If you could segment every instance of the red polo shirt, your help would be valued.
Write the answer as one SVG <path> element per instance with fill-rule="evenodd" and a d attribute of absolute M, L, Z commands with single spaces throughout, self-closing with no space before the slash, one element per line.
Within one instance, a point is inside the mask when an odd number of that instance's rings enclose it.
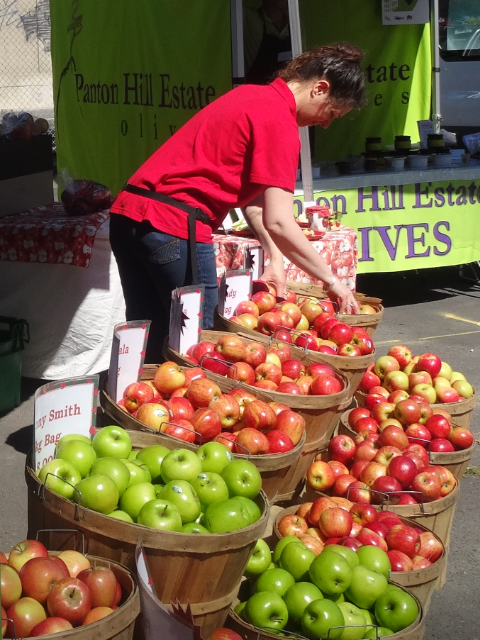
<path fill-rule="evenodd" d="M 220 225 L 230 209 L 245 206 L 268 186 L 294 191 L 300 148 L 295 101 L 291 91 L 283 80 L 277 79 L 268 86 L 246 85 L 232 90 L 201 110 L 184 125 L 151 156 L 129 180 L 130 184 L 159 192 L 201 209 L 212 221 L 211 226 L 197 221 L 197 241 L 211 244 L 211 233 Z M 112 213 L 122 214 L 136 221 L 148 220 L 157 229 L 181 238 L 188 238 L 187 214 L 177 208 L 125 192 L 120 192 L 111 209 Z"/>

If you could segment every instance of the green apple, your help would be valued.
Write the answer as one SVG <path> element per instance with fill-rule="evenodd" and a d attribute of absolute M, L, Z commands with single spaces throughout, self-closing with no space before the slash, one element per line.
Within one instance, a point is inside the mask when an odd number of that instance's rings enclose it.
<path fill-rule="evenodd" d="M 377 640 L 386 636 L 394 635 L 393 631 L 385 627 L 374 627 L 369 629 L 368 628 L 363 638 L 366 640 Z"/>
<path fill-rule="evenodd" d="M 275 568 L 260 575 L 255 584 L 255 592 L 268 591 L 268 592 L 277 593 L 282 599 L 288 588 L 295 584 L 295 579 L 289 572 L 281 568 Z"/>
<path fill-rule="evenodd" d="M 342 593 L 349 587 L 352 577 L 352 570 L 348 563 L 343 556 L 333 553 L 328 553 L 324 554 L 323 551 L 312 561 L 309 571 L 310 580 L 321 590 L 324 595 L 334 595 Z"/>
<path fill-rule="evenodd" d="M 55 450 L 55 456 L 58 460 L 60 458 L 69 462 L 77 469 L 83 479 L 87 476 L 93 463 L 97 457 L 91 443 L 78 440 L 70 440 L 63 443 L 61 447 L 57 446 Z"/>
<path fill-rule="evenodd" d="M 97 458 L 93 464 L 90 470 L 89 476 L 99 475 L 97 474 L 107 475 L 115 482 L 120 496 L 123 494 L 129 484 L 131 476 L 129 470 L 124 463 L 116 458 L 107 457 L 103 458 Z"/>
<path fill-rule="evenodd" d="M 203 472 L 212 472 L 221 474 L 224 468 L 233 460 L 233 456 L 228 448 L 219 442 L 209 442 L 200 446 L 197 451 L 196 454 L 201 462 Z"/>
<path fill-rule="evenodd" d="M 166 455 L 161 464 L 161 476 L 166 484 L 173 480 L 181 480 L 189 482 L 199 475 L 202 471 L 201 463 L 195 452 L 185 449 L 174 449 Z"/>
<path fill-rule="evenodd" d="M 80 473 L 73 464 L 65 460 L 58 458 L 48 462 L 42 467 L 38 473 L 39 479 L 53 492 L 67 499 L 71 500 L 75 491 L 75 487 L 82 479 Z"/>
<path fill-rule="evenodd" d="M 93 443 L 92 442 L 91 438 L 83 435 L 77 434 L 68 434 L 59 439 L 57 443 L 56 447 L 58 447 L 62 446 L 65 442 L 73 440 L 78 440 L 86 443 L 91 445 Z"/>
<path fill-rule="evenodd" d="M 248 498 L 253 499 L 259 494 L 262 484 L 261 476 L 257 468 L 252 462 L 245 460 L 235 459 L 226 466 L 221 474 L 226 483 L 229 490 L 230 497 L 241 496 Z"/>
<path fill-rule="evenodd" d="M 345 602 L 345 598 L 344 593 L 334 594 L 336 595 L 329 594 L 325 594 L 324 597 L 336 603 L 337 605 L 342 602 Z"/>
<path fill-rule="evenodd" d="M 154 529 L 180 532 L 182 529 L 182 522 L 180 514 L 176 506 L 168 501 L 158 498 L 145 503 L 138 514 L 137 523 Z"/>
<path fill-rule="evenodd" d="M 129 514 L 124 511 L 118 509 L 108 514 L 106 514 L 110 517 L 126 522 L 133 523 L 133 519 L 131 518 Z"/>
<path fill-rule="evenodd" d="M 237 498 L 246 508 L 249 513 L 250 519 L 250 524 L 253 524 L 258 521 L 261 517 L 262 513 L 258 505 L 252 500 L 248 498 L 241 496 L 237 496 Z"/>
<path fill-rule="evenodd" d="M 333 602 L 327 599 L 318 599 L 307 605 L 301 619 L 302 630 L 306 637 L 312 640 L 317 640 L 320 638 L 329 638 L 329 640 L 336 640 L 340 638 L 343 631 L 344 619 L 343 614 L 339 607 Z"/>
<path fill-rule="evenodd" d="M 368 630 L 369 626 L 373 626 L 377 625 L 377 621 L 373 613 L 369 610 L 360 608 L 360 610 L 363 614 L 365 618 Z"/>
<path fill-rule="evenodd" d="M 242 502 L 235 498 L 231 498 L 227 500 L 209 505 L 205 511 L 204 524 L 211 533 L 225 533 L 234 531 L 250 526 L 250 514 Z"/>
<path fill-rule="evenodd" d="M 187 523 L 183 525 L 181 529 L 183 533 L 204 534 L 209 534 L 210 532 L 203 526 L 202 525 L 195 522 L 190 522 L 192 523 Z"/>
<path fill-rule="evenodd" d="M 184 480 L 174 480 L 169 482 L 164 486 L 159 495 L 161 499 L 167 500 L 176 506 L 180 514 L 182 520 L 182 524 L 189 522 L 193 522 L 197 519 L 201 512 L 201 505 L 198 497 L 191 484 Z"/>
<path fill-rule="evenodd" d="M 360 564 L 359 558 L 354 550 L 348 547 L 342 546 L 343 545 L 332 544 L 324 547 L 321 553 L 328 553 L 333 552 L 337 553 L 345 558 L 349 565 L 352 569 Z"/>
<path fill-rule="evenodd" d="M 229 498 L 229 494 L 227 486 L 224 480 L 218 473 L 212 472 L 203 472 L 190 482 L 192 486 L 199 498 L 202 508 L 206 508 L 210 504 L 227 500 Z"/>
<path fill-rule="evenodd" d="M 243 618 L 243 614 L 246 604 L 246 600 L 245 602 L 241 602 L 237 605 L 235 606 L 234 611 L 241 619 L 245 619 Z"/>
<path fill-rule="evenodd" d="M 75 502 L 92 510 L 106 515 L 113 511 L 117 505 L 119 499 L 119 495 L 117 487 L 113 480 L 109 476 L 103 475 L 96 475 L 96 476 L 85 478 L 79 482 L 76 486 L 77 491 L 74 492 L 73 499 Z"/>
<path fill-rule="evenodd" d="M 136 460 L 138 456 L 138 452 L 132 450 L 128 456 L 127 459 L 130 460 Z"/>
<path fill-rule="evenodd" d="M 391 630 L 395 633 L 404 629 L 414 623 L 419 614 L 419 608 L 416 600 L 410 594 L 403 590 L 389 590 L 379 596 L 375 603 L 375 615 L 379 624 Z"/>
<path fill-rule="evenodd" d="M 366 629 L 366 622 L 365 617 L 360 609 L 351 603 L 347 602 L 338 603 L 338 606 L 342 612 L 344 617 L 344 623 L 346 627 L 343 631 L 340 637 L 341 640 L 361 640 L 364 636 Z"/>
<path fill-rule="evenodd" d="M 284 628 L 288 620 L 288 611 L 283 599 L 277 594 L 263 591 L 253 595 L 247 600 L 244 612 L 245 618 L 254 626 L 262 629 L 271 630 L 280 630 Z"/>
<path fill-rule="evenodd" d="M 285 536 L 279 540 L 275 546 L 273 553 L 273 557 L 272 558 L 273 562 L 278 564 L 281 554 L 283 550 L 288 544 L 293 543 L 299 544 L 306 548 L 306 546 L 300 541 L 298 537 L 294 536 Z"/>
<path fill-rule="evenodd" d="M 244 572 L 247 577 L 251 577 L 258 576 L 269 569 L 271 562 L 271 552 L 269 546 L 263 539 L 258 539 L 250 556 Z"/>
<path fill-rule="evenodd" d="M 106 426 L 99 430 L 95 435 L 92 441 L 92 445 L 97 457 L 113 457 L 119 459 L 127 459 L 131 453 L 132 447 L 130 436 L 125 430 L 118 426 Z"/>
<path fill-rule="evenodd" d="M 388 585 L 387 578 L 382 574 L 360 564 L 352 570 L 351 582 L 345 593 L 346 598 L 358 607 L 365 609 L 370 609 L 375 603 L 378 597 L 384 592 Z"/>
<path fill-rule="evenodd" d="M 129 478 L 128 487 L 133 486 L 133 485 L 146 482 L 151 483 L 151 476 L 146 465 L 137 460 L 122 459 L 121 462 L 125 465 L 129 472 Z"/>
<path fill-rule="evenodd" d="M 160 471 L 162 462 L 165 457 L 170 451 L 167 447 L 160 445 L 150 445 L 140 450 L 137 454 L 136 459 L 144 463 L 148 468 L 154 484 L 159 482 L 163 484 L 163 482 Z"/>
<path fill-rule="evenodd" d="M 294 544 L 286 545 L 281 554 L 279 561 L 279 566 L 289 572 L 294 578 L 296 582 L 308 580 L 309 574 L 309 568 L 316 556 L 310 549 Z"/>
<path fill-rule="evenodd" d="M 139 513 L 144 504 L 156 498 L 154 486 L 147 481 L 127 487 L 120 499 L 120 508 L 131 516 L 134 522 L 136 521 Z"/>
<path fill-rule="evenodd" d="M 163 484 L 155 484 L 153 485 L 154 487 L 156 496 L 159 497 L 160 493 L 164 486 Z"/>
<path fill-rule="evenodd" d="M 357 556 L 361 565 L 365 566 L 384 575 L 389 581 L 391 572 L 391 564 L 387 553 L 382 549 L 376 546 L 370 545 L 364 545 L 357 550 Z"/>
<path fill-rule="evenodd" d="M 316 586 L 309 582 L 297 582 L 289 587 L 283 597 L 283 599 L 287 607 L 289 618 L 289 623 L 292 622 L 296 624 L 300 624 L 306 606 L 315 600 L 323 599 L 323 595 L 319 589 Z"/>

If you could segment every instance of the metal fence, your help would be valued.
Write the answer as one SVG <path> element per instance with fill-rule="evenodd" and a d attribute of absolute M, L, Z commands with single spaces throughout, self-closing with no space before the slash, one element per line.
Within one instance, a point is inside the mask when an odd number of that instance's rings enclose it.
<path fill-rule="evenodd" d="M 0 0 L 0 116 L 9 111 L 19 112 L 26 111 L 37 117 L 45 117 L 53 127 L 53 104 L 50 14 L 49 0 Z"/>

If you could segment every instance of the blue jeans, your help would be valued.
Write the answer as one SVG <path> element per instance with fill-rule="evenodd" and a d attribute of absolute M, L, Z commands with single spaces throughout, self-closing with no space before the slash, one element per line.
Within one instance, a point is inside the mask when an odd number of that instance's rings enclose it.
<path fill-rule="evenodd" d="M 145 359 L 145 363 L 158 363 L 162 361 L 162 351 L 164 339 L 168 336 L 171 300 L 171 294 L 174 289 L 192 284 L 190 257 L 188 241 L 156 230 L 148 221 L 136 222 L 124 216 L 113 214 L 110 219 L 110 243 L 117 262 L 126 304 L 126 320 L 138 320 L 143 319 L 152 320 Z M 197 255 L 199 283 L 205 285 L 205 297 L 202 328 L 207 329 L 213 328 L 214 310 L 218 302 L 217 278 L 213 244 L 197 243 Z"/>

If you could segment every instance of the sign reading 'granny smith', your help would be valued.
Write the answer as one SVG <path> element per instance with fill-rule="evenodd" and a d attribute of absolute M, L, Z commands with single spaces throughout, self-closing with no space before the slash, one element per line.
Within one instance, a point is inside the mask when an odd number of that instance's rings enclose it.
<path fill-rule="evenodd" d="M 115 194 L 137 168 L 167 139 L 195 113 L 231 88 L 230 3 L 223 0 L 104 0 L 94 3 L 87 0 L 51 0 L 52 48 L 58 169 L 66 169 L 72 177 L 92 179 L 107 185 Z"/>
<path fill-rule="evenodd" d="M 317 204 L 326 206 L 343 213 L 342 223 L 357 230 L 358 246 L 358 273 L 389 272 L 469 263 L 480 259 L 480 236 L 472 231 L 478 224 L 478 213 L 480 202 L 480 180 L 467 181 L 454 181 L 378 187 L 361 187 L 356 189 L 316 192 L 315 196 Z M 301 211 L 301 201 L 296 199 L 296 208 Z"/>

